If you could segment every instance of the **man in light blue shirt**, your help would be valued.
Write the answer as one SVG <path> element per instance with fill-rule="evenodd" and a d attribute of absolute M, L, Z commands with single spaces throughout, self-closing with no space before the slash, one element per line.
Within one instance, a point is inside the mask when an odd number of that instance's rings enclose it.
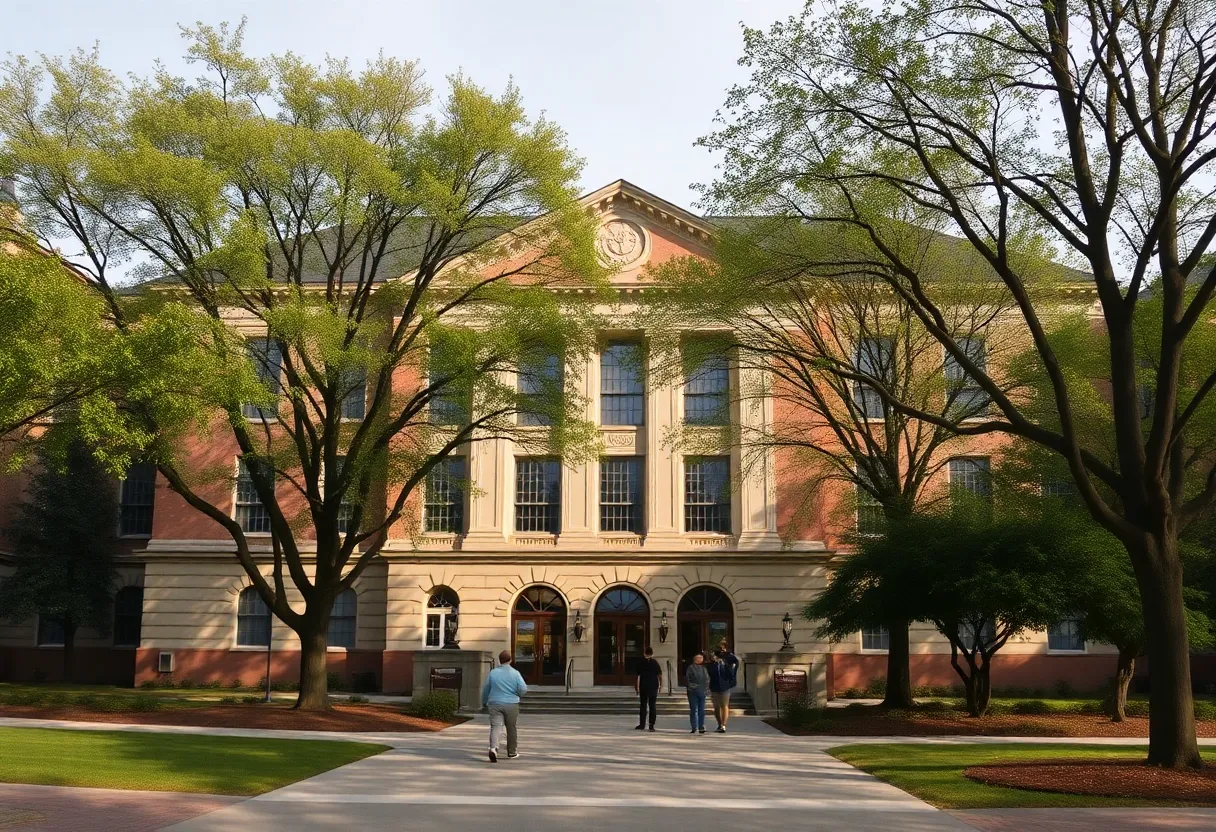
<path fill-rule="evenodd" d="M 505 727 L 507 738 L 507 758 L 518 758 L 517 743 L 517 727 L 520 697 L 527 693 L 527 685 L 522 676 L 511 664 L 512 656 L 510 651 L 504 650 L 499 655 L 499 666 L 490 671 L 483 685 L 481 693 L 482 703 L 487 706 L 490 717 L 489 760 L 494 764 L 498 761 L 497 751 L 499 739 Z"/>

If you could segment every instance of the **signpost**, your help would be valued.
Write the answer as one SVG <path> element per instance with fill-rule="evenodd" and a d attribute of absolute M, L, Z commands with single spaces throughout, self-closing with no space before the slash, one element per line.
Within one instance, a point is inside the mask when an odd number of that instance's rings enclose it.
<path fill-rule="evenodd" d="M 430 690 L 451 690 L 456 692 L 458 703 L 458 707 L 461 706 L 461 692 L 463 681 L 463 667 L 435 667 L 430 670 Z"/>
<path fill-rule="evenodd" d="M 781 694 L 792 694 L 804 696 L 809 695 L 809 675 L 807 670 L 786 668 L 779 668 L 774 671 L 775 693 L 776 703 L 779 709 Z"/>

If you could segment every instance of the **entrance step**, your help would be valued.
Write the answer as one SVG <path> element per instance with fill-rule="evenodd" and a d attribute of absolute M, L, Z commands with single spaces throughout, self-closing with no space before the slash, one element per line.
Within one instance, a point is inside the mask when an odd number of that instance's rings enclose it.
<path fill-rule="evenodd" d="M 632 688 L 612 688 L 602 687 L 572 690 L 568 693 L 562 688 L 532 687 L 521 702 L 521 712 L 535 714 L 601 714 L 634 715 L 638 709 L 638 699 Z M 678 689 L 669 696 L 664 689 L 657 699 L 657 713 L 664 715 L 682 715 L 688 712 L 687 697 Z M 754 705 L 748 692 L 735 690 L 731 696 L 731 715 L 755 714 Z"/>

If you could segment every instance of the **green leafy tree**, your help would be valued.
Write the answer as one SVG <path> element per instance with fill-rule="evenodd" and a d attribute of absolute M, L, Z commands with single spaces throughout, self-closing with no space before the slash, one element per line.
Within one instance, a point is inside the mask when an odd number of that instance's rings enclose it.
<path fill-rule="evenodd" d="M 30 451 L 31 428 L 48 421 L 54 412 L 61 422 L 87 399 L 105 399 L 116 387 L 112 350 L 113 339 L 105 326 L 103 305 L 98 297 L 54 255 L 35 244 L 13 219 L 16 210 L 0 211 L 0 436 L 9 446 L 9 463 L 18 467 Z"/>
<path fill-rule="evenodd" d="M 804 610 L 805 618 L 822 621 L 820 635 L 838 638 L 882 619 L 888 605 L 914 621 L 929 621 L 951 644 L 951 664 L 964 685 L 968 714 L 978 717 L 986 714 L 991 696 L 992 660 L 1012 637 L 1026 630 L 1043 630 L 1070 612 L 1074 563 L 1066 547 L 1059 546 L 1052 524 L 1016 514 L 994 518 L 989 507 L 969 503 L 946 510 L 914 513 L 891 525 L 886 536 L 863 542 L 857 554 L 848 558 L 836 572 L 827 590 Z"/>
<path fill-rule="evenodd" d="M 877 8 L 854 2 L 807 10 L 764 31 L 746 30 L 744 64 L 752 69 L 751 81 L 729 93 L 721 130 L 703 141 L 723 154 L 722 174 L 707 195 L 721 213 L 739 214 L 767 208 L 818 223 L 853 225 L 868 234 L 891 286 L 994 402 L 993 417 L 965 427 L 962 433 L 1008 433 L 1037 443 L 1064 459 L 1086 509 L 1127 549 L 1140 592 L 1153 685 L 1148 762 L 1167 767 L 1198 767 L 1179 535 L 1216 502 L 1216 469 L 1210 432 L 1216 374 L 1209 349 L 1216 275 L 1206 264 L 1216 231 L 1213 191 L 1216 7 L 1179 0 L 1150 4 L 910 0 Z M 1016 319 L 1051 384 L 1052 419 L 1042 422 L 1003 389 L 998 375 L 974 360 L 943 323 L 948 303 L 890 238 L 903 239 L 906 224 L 958 234 L 986 266 L 979 278 L 999 281 L 1017 310 Z M 1044 291 L 1060 281 L 1040 264 L 1053 255 L 1088 273 L 1074 285 L 1094 301 L 1108 372 L 1097 385 L 1069 378 L 1049 336 L 1056 307 L 1043 303 Z M 1083 438 L 1084 409 L 1076 406 L 1096 389 L 1107 404 L 1115 464 Z M 932 421 L 936 416 L 911 406 L 912 415 Z"/>
<path fill-rule="evenodd" d="M 113 480 L 82 442 L 75 441 L 68 444 L 61 455 L 39 454 L 40 467 L 30 482 L 27 496 L 7 534 L 14 553 L 12 560 L 13 572 L 0 582 L 0 612 L 11 621 L 27 620 L 36 615 L 59 620 L 63 629 L 63 679 L 74 679 L 74 642 L 79 626 L 91 627 L 103 634 L 109 633 L 117 574 L 115 566 L 115 535 L 118 510 Z M 53 441 L 45 447 L 57 447 Z"/>
<path fill-rule="evenodd" d="M 571 455 L 592 449 L 592 428 L 576 417 L 585 409 L 560 361 L 591 349 L 595 319 L 590 310 L 603 276 L 593 248 L 593 222 L 574 192 L 580 166 L 555 124 L 527 117 L 516 88 L 494 97 L 458 75 L 434 107 L 416 64 L 380 56 L 358 72 L 338 59 L 315 67 L 290 54 L 258 60 L 242 50 L 243 25 L 184 29 L 188 58 L 204 70 L 193 82 L 163 72 L 124 84 L 101 65 L 96 53 L 8 64 L 0 123 L 6 136 L 4 161 L 20 180 L 31 224 L 45 235 L 76 240 L 78 260 L 103 295 L 136 372 L 112 410 L 94 412 L 84 429 L 100 437 L 114 465 L 138 453 L 153 459 L 173 490 L 230 533 L 238 560 L 265 602 L 301 639 L 301 685 L 297 708 L 327 708 L 326 639 L 333 602 L 376 559 L 390 533 L 415 534 L 419 496 L 435 467 L 483 438 L 510 437 L 527 449 Z M 246 475 L 239 485 L 263 508 L 256 518 L 236 516 L 213 484 L 234 480 L 232 466 L 203 467 L 186 450 L 200 440 L 234 442 Z M 134 289 L 117 281 L 120 263 L 139 281 Z"/>
<path fill-rule="evenodd" d="M 921 325 L 910 306 L 888 289 L 883 276 L 867 271 L 849 252 L 869 245 L 868 238 L 846 225 L 830 235 L 779 216 L 737 219 L 718 230 L 713 261 L 691 258 L 670 261 L 651 275 L 660 290 L 649 308 L 647 330 L 661 334 L 687 330 L 689 321 L 717 336 L 700 346 L 730 354 L 740 371 L 741 383 L 732 391 L 742 413 L 772 405 L 772 419 L 740 421 L 729 429 L 745 460 L 773 452 L 779 456 L 787 499 L 814 511 L 833 490 L 847 490 L 841 507 L 855 511 L 855 533 L 843 536 L 846 545 L 873 535 L 935 501 L 929 485 L 948 457 L 947 447 L 957 436 L 945 423 L 972 418 L 986 411 L 987 397 L 949 379 L 939 341 Z M 879 612 L 856 626 L 885 627 L 889 634 L 885 706 L 912 708 L 908 621 L 894 604 L 866 607 Z M 956 338 L 977 337 L 1002 310 L 997 292 L 972 292 L 951 308 Z M 875 390 L 846 376 L 845 372 L 874 374 L 900 399 L 939 416 L 937 424 L 914 418 L 890 405 Z M 958 245 L 942 236 L 924 251 L 924 268 L 937 268 L 944 278 L 959 265 Z M 671 345 L 662 352 L 699 361 L 703 356 Z M 689 426 L 693 442 L 705 427 Z M 687 360 L 678 368 L 687 376 Z"/>

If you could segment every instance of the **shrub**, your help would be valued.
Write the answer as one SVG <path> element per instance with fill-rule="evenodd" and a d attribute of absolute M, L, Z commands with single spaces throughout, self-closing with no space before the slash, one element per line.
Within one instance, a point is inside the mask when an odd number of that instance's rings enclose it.
<path fill-rule="evenodd" d="M 419 718 L 440 721 L 450 721 L 454 719 L 458 709 L 458 700 L 456 695 L 449 691 L 432 691 L 413 697 L 406 710 L 411 715 Z"/>
<path fill-rule="evenodd" d="M 1072 684 L 1065 679 L 1060 679 L 1055 683 L 1054 690 L 1057 697 L 1063 699 L 1071 698 L 1075 697 L 1076 693 L 1075 689 Z"/>
<path fill-rule="evenodd" d="M 331 691 L 340 691 L 347 690 L 346 680 L 343 674 L 330 670 L 327 674 L 327 688 Z"/>
<path fill-rule="evenodd" d="M 865 693 L 870 697 L 879 698 L 884 697 L 886 692 L 886 681 L 885 677 L 875 677 L 870 680 L 865 689 Z"/>
<path fill-rule="evenodd" d="M 229 687 L 235 690 L 242 688 L 243 686 L 242 680 L 238 677 L 231 681 Z"/>
<path fill-rule="evenodd" d="M 1043 715 L 1052 713 L 1053 709 L 1047 702 L 1037 699 L 1030 699 L 1016 701 L 1011 705 L 1010 709 L 1012 713 L 1020 715 Z"/>
<path fill-rule="evenodd" d="M 224 696 L 220 697 L 219 702 L 226 705 L 236 704 L 240 701 L 238 697 L 229 695 Z"/>
<path fill-rule="evenodd" d="M 369 702 L 368 697 L 356 694 L 348 697 L 346 701 L 350 704 L 365 704 Z"/>
<path fill-rule="evenodd" d="M 155 689 L 158 687 L 158 683 L 152 679 L 146 679 L 140 683 L 139 688 L 147 690 Z"/>
<path fill-rule="evenodd" d="M 177 687 L 184 689 L 195 688 L 196 686 L 192 678 L 187 677 L 182 679 L 177 683 Z"/>
<path fill-rule="evenodd" d="M 1200 700 L 1196 700 L 1194 704 L 1195 718 L 1201 720 L 1216 720 L 1216 703 Z"/>
<path fill-rule="evenodd" d="M 846 699 L 853 699 L 866 698 L 866 694 L 862 689 L 855 687 L 851 687 L 844 690 L 839 696 Z"/>
<path fill-rule="evenodd" d="M 245 704 L 259 704 L 264 702 L 264 696 L 251 694 L 241 697 L 241 702 Z"/>
<path fill-rule="evenodd" d="M 827 720 L 826 708 L 818 708 L 811 697 L 804 695 L 790 695 L 781 699 L 779 703 L 779 718 L 784 722 L 794 727 L 803 728 L 809 728 L 822 723 Z"/>

